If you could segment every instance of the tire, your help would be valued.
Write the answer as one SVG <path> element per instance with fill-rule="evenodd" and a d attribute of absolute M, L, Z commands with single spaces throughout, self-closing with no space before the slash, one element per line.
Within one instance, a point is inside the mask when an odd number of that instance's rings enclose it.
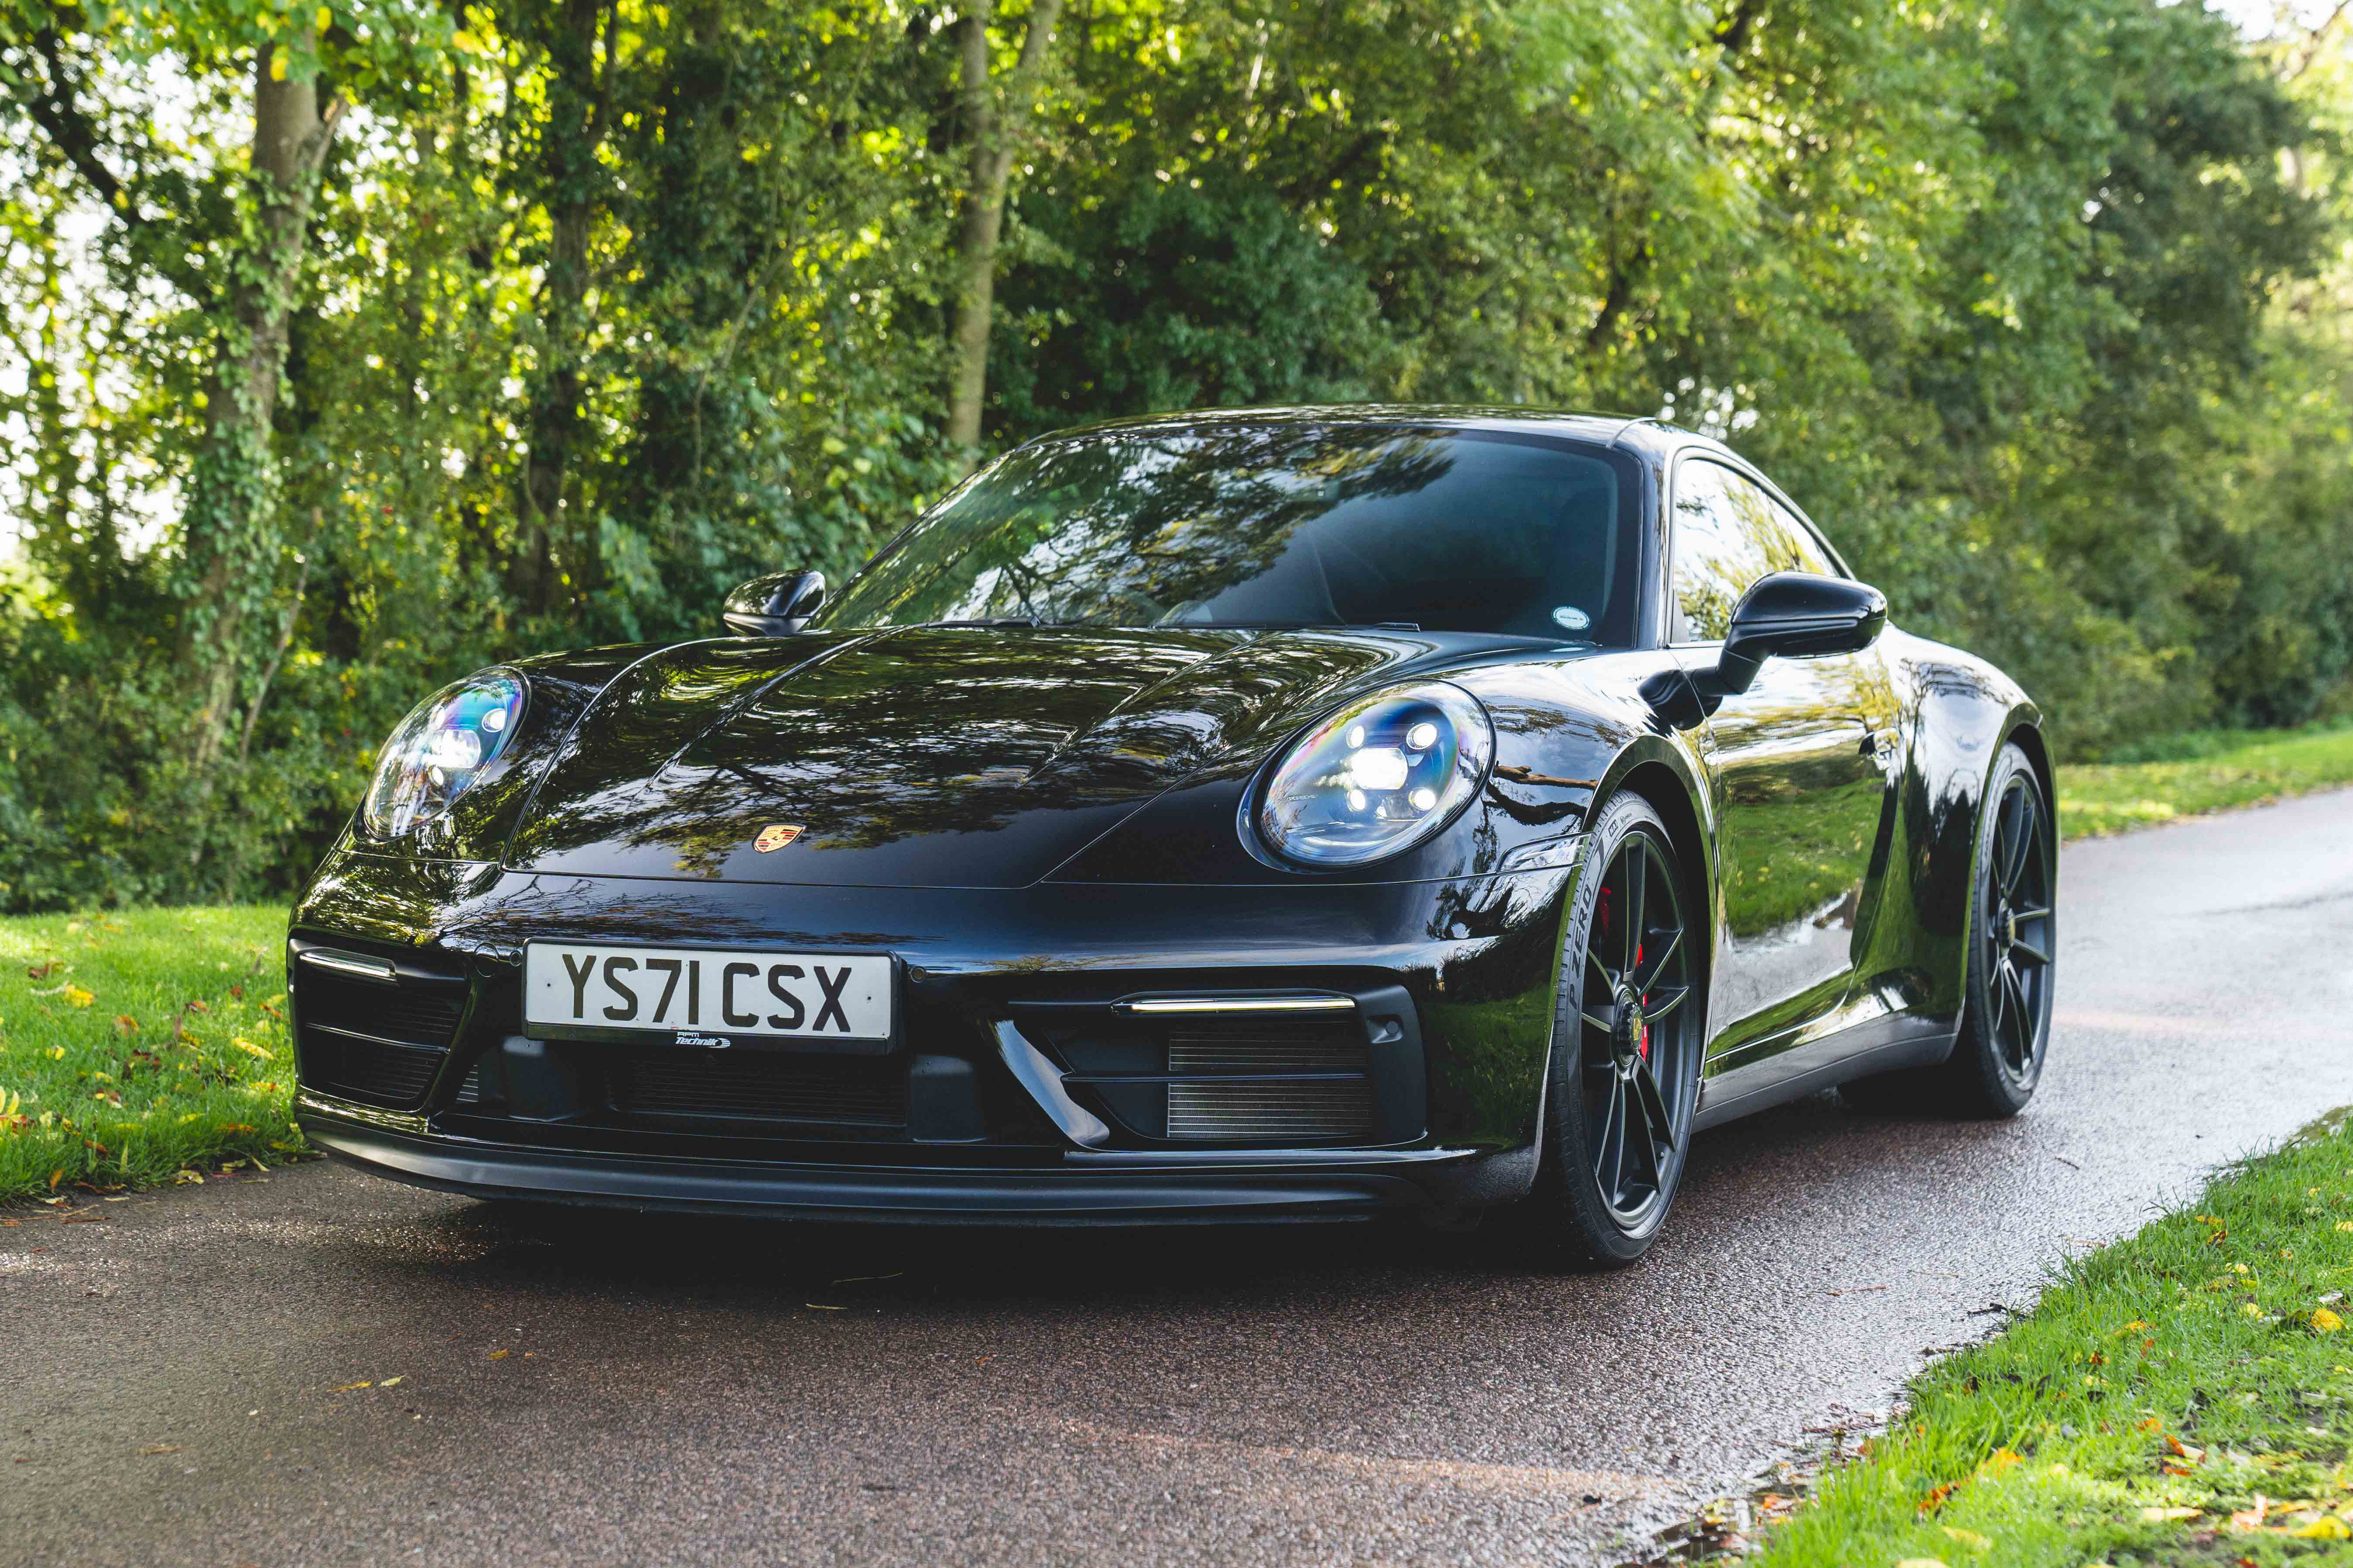
<path fill-rule="evenodd" d="M 1656 1241 L 1680 1184 L 1690 1145 L 1706 1022 L 1704 921 L 1696 917 L 1689 888 L 1664 823 L 1641 797 L 1626 794 L 1596 815 L 1567 920 L 1543 1118 L 1543 1166 L 1527 1212 L 1547 1260 L 1573 1268 L 1610 1269 L 1638 1261 Z"/>
<path fill-rule="evenodd" d="M 2003 1119 L 2017 1115 L 2031 1099 L 2047 1057 L 2055 985 L 2055 816 L 2034 771 L 2021 747 L 2005 744 L 1989 782 L 1974 851 L 1969 912 L 1966 927 L 1962 1023 L 1951 1056 L 1940 1066 L 1862 1079 L 1841 1086 L 1841 1098 L 1862 1110 L 1923 1112 L 1949 1117 Z"/>

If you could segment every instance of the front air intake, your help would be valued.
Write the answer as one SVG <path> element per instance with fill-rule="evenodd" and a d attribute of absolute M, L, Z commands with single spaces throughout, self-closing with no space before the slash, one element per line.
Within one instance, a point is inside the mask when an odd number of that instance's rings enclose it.
<path fill-rule="evenodd" d="M 1237 1018 L 1229 1022 L 1191 1021 L 1169 1033 L 1167 1054 L 1166 1136 L 1173 1141 L 1280 1142 L 1357 1137 L 1372 1132 L 1377 1116 L 1363 1028 L 1352 1016 L 1327 1019 Z"/>
<path fill-rule="evenodd" d="M 462 977 L 421 976 L 406 972 L 391 982 L 355 976 L 310 962 L 297 962 L 293 975 L 298 1052 L 303 1081 L 311 1088 L 341 1098 L 388 1108 L 412 1107 L 422 1100 L 447 1055 L 461 1015 L 465 993 Z"/>

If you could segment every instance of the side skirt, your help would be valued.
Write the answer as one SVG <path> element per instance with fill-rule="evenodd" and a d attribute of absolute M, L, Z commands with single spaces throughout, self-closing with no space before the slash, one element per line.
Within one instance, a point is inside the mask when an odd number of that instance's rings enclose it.
<path fill-rule="evenodd" d="M 1703 1080 L 1694 1130 L 1705 1129 L 1859 1078 L 1904 1068 L 1934 1065 L 1947 1058 L 1958 1034 L 1959 1016 L 1934 1016 L 1907 1012 L 1886 1016 Z"/>

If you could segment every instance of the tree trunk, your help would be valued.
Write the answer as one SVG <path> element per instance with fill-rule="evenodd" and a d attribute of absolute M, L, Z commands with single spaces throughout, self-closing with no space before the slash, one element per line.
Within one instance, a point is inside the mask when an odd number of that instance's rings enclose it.
<path fill-rule="evenodd" d="M 969 455 L 979 444 L 997 255 L 1009 177 L 1018 139 L 1027 128 L 1044 58 L 1064 0 L 1033 0 L 1018 58 L 1007 79 L 1002 106 L 991 77 L 988 26 L 993 12 L 992 0 L 976 0 L 960 22 L 960 93 L 967 150 L 966 185 L 960 203 L 956 247 L 947 427 L 948 441 Z"/>
<path fill-rule="evenodd" d="M 308 218 L 334 130 L 346 107 L 339 99 L 321 107 L 315 77 L 297 81 L 268 49 L 256 58 L 251 175 L 257 203 L 256 251 L 233 275 L 215 366 L 207 382 L 205 428 L 194 467 L 185 517 L 187 563 L 196 585 L 182 639 L 200 694 L 193 755 L 199 771 L 210 768 L 237 705 L 241 633 L 248 615 L 270 590 L 278 564 L 277 477 L 271 437 L 288 342 L 288 322 L 302 260 Z"/>
<path fill-rule="evenodd" d="M 596 148 L 604 133 L 604 101 L 610 60 L 599 70 L 596 47 L 607 0 L 564 0 L 549 50 L 554 85 L 543 172 L 549 190 L 550 241 L 541 314 L 542 357 L 527 418 L 529 440 L 518 497 L 522 526 L 510 582 L 528 614 L 543 614 L 555 606 L 561 565 L 556 553 L 583 436 L 589 255 L 599 199 Z M 585 521 L 570 554 L 575 592 L 590 585 L 597 546 Z"/>

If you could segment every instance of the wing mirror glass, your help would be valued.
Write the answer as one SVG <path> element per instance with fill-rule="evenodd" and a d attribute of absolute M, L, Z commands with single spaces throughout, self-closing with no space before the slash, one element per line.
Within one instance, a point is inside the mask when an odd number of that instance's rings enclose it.
<path fill-rule="evenodd" d="M 812 570 L 769 574 L 748 581 L 729 594 L 723 607 L 723 620 L 728 628 L 741 635 L 757 637 L 783 636 L 800 631 L 826 601 L 826 582 L 823 574 Z"/>
<path fill-rule="evenodd" d="M 1747 691 L 1765 658 L 1774 657 L 1816 657 L 1856 652 L 1871 646 L 1884 627 L 1888 612 L 1885 597 L 1878 589 L 1852 580 L 1796 572 L 1772 573 L 1753 584 L 1736 607 L 1723 647 L 1716 682 L 1726 693 Z"/>

